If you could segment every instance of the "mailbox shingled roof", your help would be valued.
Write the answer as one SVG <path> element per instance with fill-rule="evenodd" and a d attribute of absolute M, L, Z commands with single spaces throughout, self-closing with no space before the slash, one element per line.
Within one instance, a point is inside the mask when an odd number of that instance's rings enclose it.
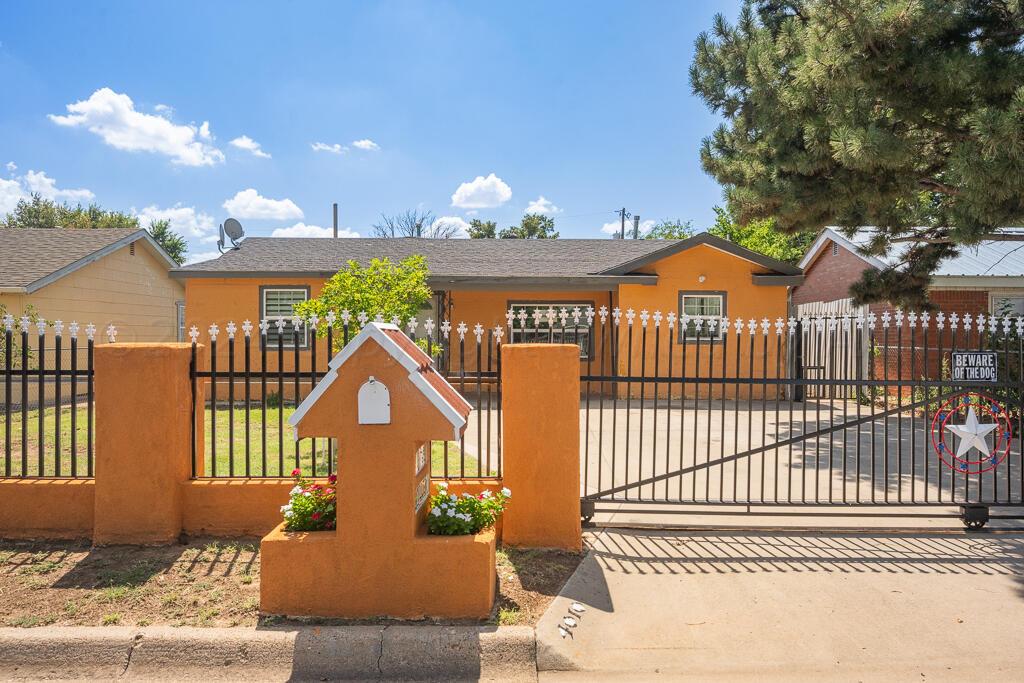
<path fill-rule="evenodd" d="M 454 429 L 454 440 L 458 440 L 460 431 L 466 423 L 472 407 L 435 369 L 429 356 L 396 326 L 389 323 L 369 322 L 362 331 L 331 360 L 328 372 L 302 402 L 289 419 L 289 424 L 296 427 L 310 407 L 322 396 L 337 377 L 338 370 L 362 345 L 367 339 L 372 339 L 409 371 L 409 379 L 452 424 Z"/>

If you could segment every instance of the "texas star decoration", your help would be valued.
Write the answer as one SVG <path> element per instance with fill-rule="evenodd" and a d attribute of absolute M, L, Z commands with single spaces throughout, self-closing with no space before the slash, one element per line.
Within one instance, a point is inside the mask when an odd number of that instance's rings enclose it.
<path fill-rule="evenodd" d="M 1006 411 L 995 398 L 979 392 L 965 392 L 949 398 L 935 411 L 932 423 L 932 444 L 939 458 L 947 467 L 964 474 L 980 474 L 995 468 L 1007 457 L 1012 436 L 1011 423 Z M 946 440 L 947 434 L 957 438 L 955 453 Z M 980 422 L 978 412 L 986 414 L 991 418 L 991 422 Z M 953 418 L 964 414 L 963 423 L 954 423 Z M 971 455 L 975 450 L 979 455 Z M 990 434 L 992 439 L 991 446 L 989 442 Z"/>

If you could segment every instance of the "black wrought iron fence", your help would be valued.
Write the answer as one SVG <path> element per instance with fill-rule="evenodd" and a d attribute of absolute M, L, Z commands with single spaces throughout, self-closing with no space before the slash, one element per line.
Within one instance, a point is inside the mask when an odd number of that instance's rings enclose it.
<path fill-rule="evenodd" d="M 94 382 L 93 359 L 95 326 L 25 317 L 17 320 L 9 314 L 2 319 L 3 340 L 0 352 L 0 375 L 3 385 L 3 476 L 19 478 L 62 477 L 92 477 L 94 472 Z M 80 331 L 85 333 L 85 342 L 81 344 Z"/>
<path fill-rule="evenodd" d="M 296 468 L 306 476 L 325 476 L 336 471 L 338 452 L 335 440 L 305 438 L 297 441 L 287 419 L 329 369 L 329 362 L 370 319 L 385 323 L 383 316 L 351 315 L 346 311 L 337 317 L 302 319 L 298 318 L 263 320 L 257 326 L 246 320 L 242 324 L 210 325 L 205 336 L 194 326 L 189 330 L 192 342 L 193 434 L 192 474 L 196 478 L 250 477 L 255 478 L 289 477 Z M 432 475 L 438 478 L 497 477 L 501 474 L 500 348 L 503 330 L 460 324 L 453 328 L 447 321 L 387 320 L 397 325 L 430 355 L 449 380 L 475 408 L 461 440 L 431 443 Z M 206 348 L 200 353 L 199 342 L 206 342 Z"/>

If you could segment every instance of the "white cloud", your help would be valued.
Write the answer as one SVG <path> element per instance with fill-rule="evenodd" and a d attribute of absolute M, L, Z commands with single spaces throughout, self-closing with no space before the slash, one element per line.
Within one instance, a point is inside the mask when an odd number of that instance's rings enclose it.
<path fill-rule="evenodd" d="M 163 116 L 169 118 L 174 115 L 174 110 L 171 106 L 164 104 L 158 104 L 154 106 L 154 111 Z"/>
<path fill-rule="evenodd" d="M 457 231 L 452 235 L 457 238 L 468 238 L 470 224 L 462 218 L 457 216 L 443 216 L 436 219 L 431 227 L 437 228 L 444 226 L 453 226 Z"/>
<path fill-rule="evenodd" d="M 378 144 L 373 141 L 369 139 L 362 139 L 351 142 L 352 146 L 356 147 L 356 148 L 368 151 L 378 151 L 380 148 Z"/>
<path fill-rule="evenodd" d="M 216 227 L 215 218 L 210 215 L 197 210 L 193 207 L 189 207 L 177 204 L 172 207 L 162 209 L 154 205 L 148 206 L 139 211 L 132 209 L 132 213 L 138 216 L 141 225 L 146 228 L 151 222 L 161 220 L 168 220 L 172 229 L 182 234 L 193 237 L 197 237 L 205 235 Z M 217 235 L 213 235 L 213 241 L 217 240 Z"/>
<path fill-rule="evenodd" d="M 313 225 L 307 225 L 300 222 L 286 228 L 278 228 L 272 231 L 271 237 L 289 237 L 312 238 L 333 238 L 333 228 Z M 349 228 L 339 228 L 339 238 L 352 238 L 359 237 L 359 234 Z"/>
<path fill-rule="evenodd" d="M 6 180 L 0 177 L 0 216 L 3 216 L 13 211 L 16 207 L 19 200 L 28 198 L 20 183 L 16 180 Z"/>
<path fill-rule="evenodd" d="M 9 161 L 5 166 L 8 171 L 12 172 L 16 171 L 18 167 L 17 166 L 14 161 Z"/>
<path fill-rule="evenodd" d="M 106 144 L 120 150 L 153 152 L 169 156 L 173 163 L 188 166 L 206 166 L 224 162 L 225 157 L 221 151 L 209 143 L 213 139 L 208 122 L 203 122 L 202 126 L 175 124 L 164 116 L 143 113 L 136 110 L 133 101 L 128 95 L 115 92 L 109 88 L 97 89 L 88 99 L 65 105 L 69 115 L 49 115 L 50 120 L 59 125 L 69 127 L 83 127 L 102 138 Z"/>
<path fill-rule="evenodd" d="M 551 214 L 561 213 L 562 209 L 556 206 L 542 195 L 540 195 L 537 199 L 529 203 L 524 213 Z"/>
<path fill-rule="evenodd" d="M 300 219 L 304 217 L 302 210 L 291 200 L 286 198 L 280 200 L 263 197 L 255 189 L 249 188 L 238 192 L 233 198 L 224 201 L 223 206 L 233 217 L 240 218 L 286 220 L 293 219 Z"/>
<path fill-rule="evenodd" d="M 453 207 L 467 209 L 494 208 L 499 206 L 510 200 L 512 196 L 512 191 L 509 185 L 492 173 L 485 177 L 477 176 L 474 180 L 462 183 L 451 197 Z"/>
<path fill-rule="evenodd" d="M 601 232 L 610 235 L 618 235 L 621 231 L 621 221 L 614 221 L 604 224 L 601 228 Z M 640 232 L 641 236 L 656 225 L 656 221 L 652 220 L 646 220 L 640 222 Z M 633 225 L 631 220 L 627 220 L 626 225 L 626 238 L 632 237 Z"/>
<path fill-rule="evenodd" d="M 262 150 L 260 143 L 257 142 L 245 135 L 242 135 L 230 141 L 230 144 L 238 148 L 251 152 L 254 156 L 262 158 L 271 158 L 270 154 Z"/>
<path fill-rule="evenodd" d="M 311 143 L 311 148 L 315 151 L 321 151 L 340 155 L 346 152 L 348 148 L 338 143 L 330 144 L 319 142 Z"/>
<path fill-rule="evenodd" d="M 186 256 L 186 264 L 191 264 L 214 259 L 218 258 L 222 254 L 218 251 L 208 251 L 206 252 L 192 253 Z"/>
<path fill-rule="evenodd" d="M 60 189 L 56 187 L 56 181 L 41 171 L 37 172 L 29 170 L 22 179 L 29 192 L 38 194 L 47 199 L 57 201 L 66 201 L 76 203 L 90 201 L 95 198 L 94 193 L 87 189 Z"/>
<path fill-rule="evenodd" d="M 199 242 L 204 243 L 215 243 L 219 241 L 219 233 L 209 235 L 205 236 L 199 239 Z"/>

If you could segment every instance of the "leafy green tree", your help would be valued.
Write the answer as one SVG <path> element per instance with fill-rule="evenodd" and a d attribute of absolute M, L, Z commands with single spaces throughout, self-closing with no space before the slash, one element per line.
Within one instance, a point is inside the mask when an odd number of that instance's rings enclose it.
<path fill-rule="evenodd" d="M 816 239 L 816 233 L 810 232 L 787 233 L 777 230 L 775 218 L 750 220 L 746 225 L 739 224 L 728 209 L 716 206 L 714 210 L 716 214 L 715 224 L 707 231 L 712 234 L 724 238 L 746 248 L 773 258 L 795 264 L 801 259 Z"/>
<path fill-rule="evenodd" d="M 519 225 L 509 227 L 502 230 L 498 236 L 503 239 L 558 239 L 559 233 L 554 230 L 555 224 L 553 218 L 542 214 L 531 213 L 523 216 Z"/>
<path fill-rule="evenodd" d="M 0 220 L 0 226 L 7 228 L 51 228 L 58 227 L 83 229 L 98 228 L 110 228 L 139 229 L 140 225 L 137 217 L 123 212 L 105 210 L 95 204 L 84 207 L 80 204 L 73 207 L 66 204 L 42 198 L 39 194 L 33 193 L 29 199 L 20 199 L 13 211 Z"/>
<path fill-rule="evenodd" d="M 315 313 L 321 322 L 318 326 L 318 335 L 326 336 L 327 325 L 325 321 L 329 312 L 333 311 L 336 317 L 335 328 L 341 331 L 342 323 L 340 316 L 347 309 L 352 317 L 349 326 L 351 336 L 359 332 L 360 325 L 356 317 L 362 311 L 373 317 L 380 313 L 387 322 L 397 315 L 403 325 L 429 303 L 433 292 L 427 283 L 428 271 L 425 257 L 415 254 L 396 263 L 386 258 L 374 258 L 365 268 L 354 260 L 329 279 L 318 297 L 295 305 L 294 312 L 306 320 Z M 340 334 L 336 336 L 338 346 L 343 342 Z"/>
<path fill-rule="evenodd" d="M 496 237 L 497 229 L 497 223 L 494 221 L 483 221 L 479 219 L 472 219 L 470 222 L 469 237 L 476 239 L 490 238 L 492 239 Z"/>
<path fill-rule="evenodd" d="M 686 239 L 691 237 L 696 233 L 692 226 L 692 221 L 683 221 L 679 219 L 671 220 L 667 219 L 660 221 L 645 234 L 643 239 Z"/>
<path fill-rule="evenodd" d="M 165 219 L 151 222 L 148 230 L 151 235 L 170 257 L 180 266 L 184 262 L 187 251 L 187 244 L 185 239 L 179 234 L 173 231 L 170 226 L 170 221 Z"/>
<path fill-rule="evenodd" d="M 1001 226 L 1020 225 L 1024 218 L 1024 9 L 1020 0 L 746 0 L 735 26 L 718 15 L 710 32 L 699 35 L 690 75 L 693 91 L 726 120 L 702 145 L 703 168 L 722 183 L 738 223 L 775 218 L 776 228 L 789 233 L 813 232 L 832 224 L 850 234 L 859 226 L 873 226 L 876 234 L 866 253 L 881 255 L 900 247 L 903 263 L 883 272 L 868 270 L 852 292 L 860 302 L 886 300 L 908 306 L 924 305 L 930 275 L 942 260 L 983 239 L 1008 238 Z"/>

